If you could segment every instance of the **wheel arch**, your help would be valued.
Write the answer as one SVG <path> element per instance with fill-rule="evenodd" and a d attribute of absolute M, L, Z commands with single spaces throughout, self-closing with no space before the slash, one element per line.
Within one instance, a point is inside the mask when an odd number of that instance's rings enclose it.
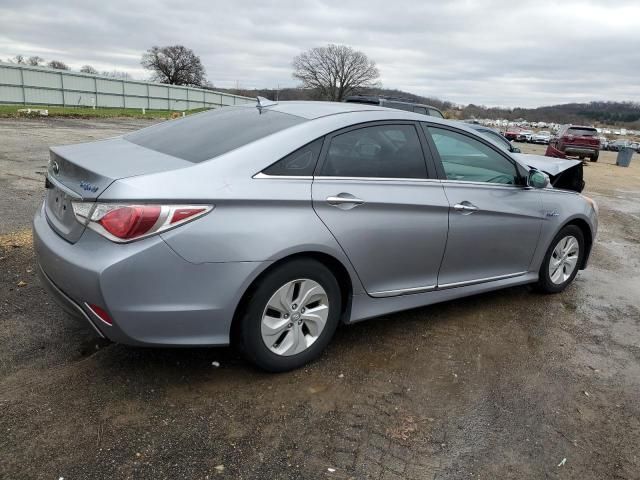
<path fill-rule="evenodd" d="M 341 322 L 346 323 L 350 316 L 353 292 L 354 290 L 353 280 L 346 266 L 337 258 L 327 253 L 318 251 L 306 251 L 289 254 L 275 261 L 257 275 L 251 282 L 242 295 L 235 309 L 230 330 L 230 339 L 233 344 L 237 340 L 239 320 L 246 307 L 247 303 L 256 287 L 263 278 L 272 271 L 282 265 L 299 258 L 310 258 L 318 261 L 330 269 L 338 282 L 340 287 L 342 303 Z"/>
<path fill-rule="evenodd" d="M 566 223 L 562 225 L 558 232 L 564 228 L 571 225 L 577 226 L 582 231 L 584 239 L 585 245 L 585 253 L 583 256 L 582 262 L 579 266 L 579 269 L 585 269 L 590 255 L 593 244 L 593 236 L 591 227 L 587 221 L 581 218 L 575 218 L 570 220 Z"/>

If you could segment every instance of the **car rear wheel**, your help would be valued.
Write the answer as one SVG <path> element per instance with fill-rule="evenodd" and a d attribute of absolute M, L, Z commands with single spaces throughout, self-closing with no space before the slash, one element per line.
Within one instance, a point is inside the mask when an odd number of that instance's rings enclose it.
<path fill-rule="evenodd" d="M 570 225 L 563 228 L 556 236 L 549 247 L 542 264 L 539 274 L 538 286 L 541 291 L 548 293 L 558 293 L 562 291 L 572 282 L 576 275 L 582 262 L 584 254 L 584 236 L 581 229 L 574 225 Z"/>
<path fill-rule="evenodd" d="M 260 282 L 247 300 L 244 313 L 240 318 L 239 340 L 241 348 L 246 357 L 260 368 L 273 372 L 282 372 L 298 368 L 319 356 L 329 343 L 338 325 L 341 311 L 341 294 L 339 284 L 330 270 L 320 262 L 312 259 L 298 259 L 282 265 L 267 274 Z"/>
<path fill-rule="evenodd" d="M 595 152 L 590 158 L 590 161 L 593 162 L 597 162 L 599 157 L 599 152 Z"/>

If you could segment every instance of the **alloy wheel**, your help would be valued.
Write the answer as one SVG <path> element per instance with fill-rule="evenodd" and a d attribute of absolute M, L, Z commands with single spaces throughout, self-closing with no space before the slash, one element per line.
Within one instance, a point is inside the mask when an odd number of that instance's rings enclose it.
<path fill-rule="evenodd" d="M 312 279 L 296 279 L 281 286 L 271 297 L 267 303 L 262 316 L 261 327 L 262 340 L 269 350 L 277 355 L 288 356 L 298 354 L 306 350 L 318 339 L 325 327 L 329 311 L 329 302 L 327 293 L 321 285 Z"/>
<path fill-rule="evenodd" d="M 579 256 L 579 244 L 577 239 L 570 235 L 563 238 L 556 244 L 549 261 L 549 277 L 554 284 L 559 285 L 567 281 L 576 269 Z"/>

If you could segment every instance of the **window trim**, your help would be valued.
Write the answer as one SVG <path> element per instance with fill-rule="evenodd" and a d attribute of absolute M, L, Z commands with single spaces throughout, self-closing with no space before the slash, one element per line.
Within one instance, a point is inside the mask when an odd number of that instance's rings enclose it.
<path fill-rule="evenodd" d="M 333 131 L 325 136 L 323 144 L 314 174 L 314 179 L 330 179 L 355 180 L 364 179 L 369 182 L 377 180 L 389 181 L 392 180 L 396 181 L 400 180 L 404 181 L 411 180 L 423 181 L 424 180 L 437 180 L 438 178 L 435 168 L 435 163 L 432 157 L 431 149 L 426 149 L 425 141 L 422 129 L 418 122 L 409 120 L 382 120 L 378 121 L 371 121 L 355 124 Z M 426 176 L 416 178 L 390 177 L 350 177 L 328 176 L 320 174 L 325 164 L 329 148 L 333 138 L 339 135 L 360 129 L 387 125 L 403 125 L 412 126 L 416 131 L 426 169 Z"/>
<path fill-rule="evenodd" d="M 513 187 L 522 188 L 527 188 L 526 176 L 523 172 L 524 168 L 504 151 L 480 135 L 474 135 L 467 132 L 448 125 L 438 124 L 427 121 L 421 121 L 420 123 L 426 139 L 432 152 L 432 156 L 434 159 L 438 176 L 444 183 L 453 182 L 461 184 L 477 185 L 498 186 L 513 188 Z M 441 158 L 430 132 L 428 128 L 437 128 L 450 131 L 465 136 L 482 144 L 489 148 L 512 164 L 516 170 L 517 178 L 517 185 L 512 185 L 486 182 L 482 182 L 459 180 L 452 180 L 447 178 Z"/>

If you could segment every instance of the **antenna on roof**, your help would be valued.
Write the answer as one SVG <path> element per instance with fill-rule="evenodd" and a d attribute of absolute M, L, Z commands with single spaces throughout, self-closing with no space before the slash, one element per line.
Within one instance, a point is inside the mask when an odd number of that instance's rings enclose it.
<path fill-rule="evenodd" d="M 260 113 L 262 113 L 262 109 L 268 107 L 275 105 L 279 102 L 276 102 L 272 101 L 260 96 L 257 96 L 257 104 L 256 106 Z"/>

